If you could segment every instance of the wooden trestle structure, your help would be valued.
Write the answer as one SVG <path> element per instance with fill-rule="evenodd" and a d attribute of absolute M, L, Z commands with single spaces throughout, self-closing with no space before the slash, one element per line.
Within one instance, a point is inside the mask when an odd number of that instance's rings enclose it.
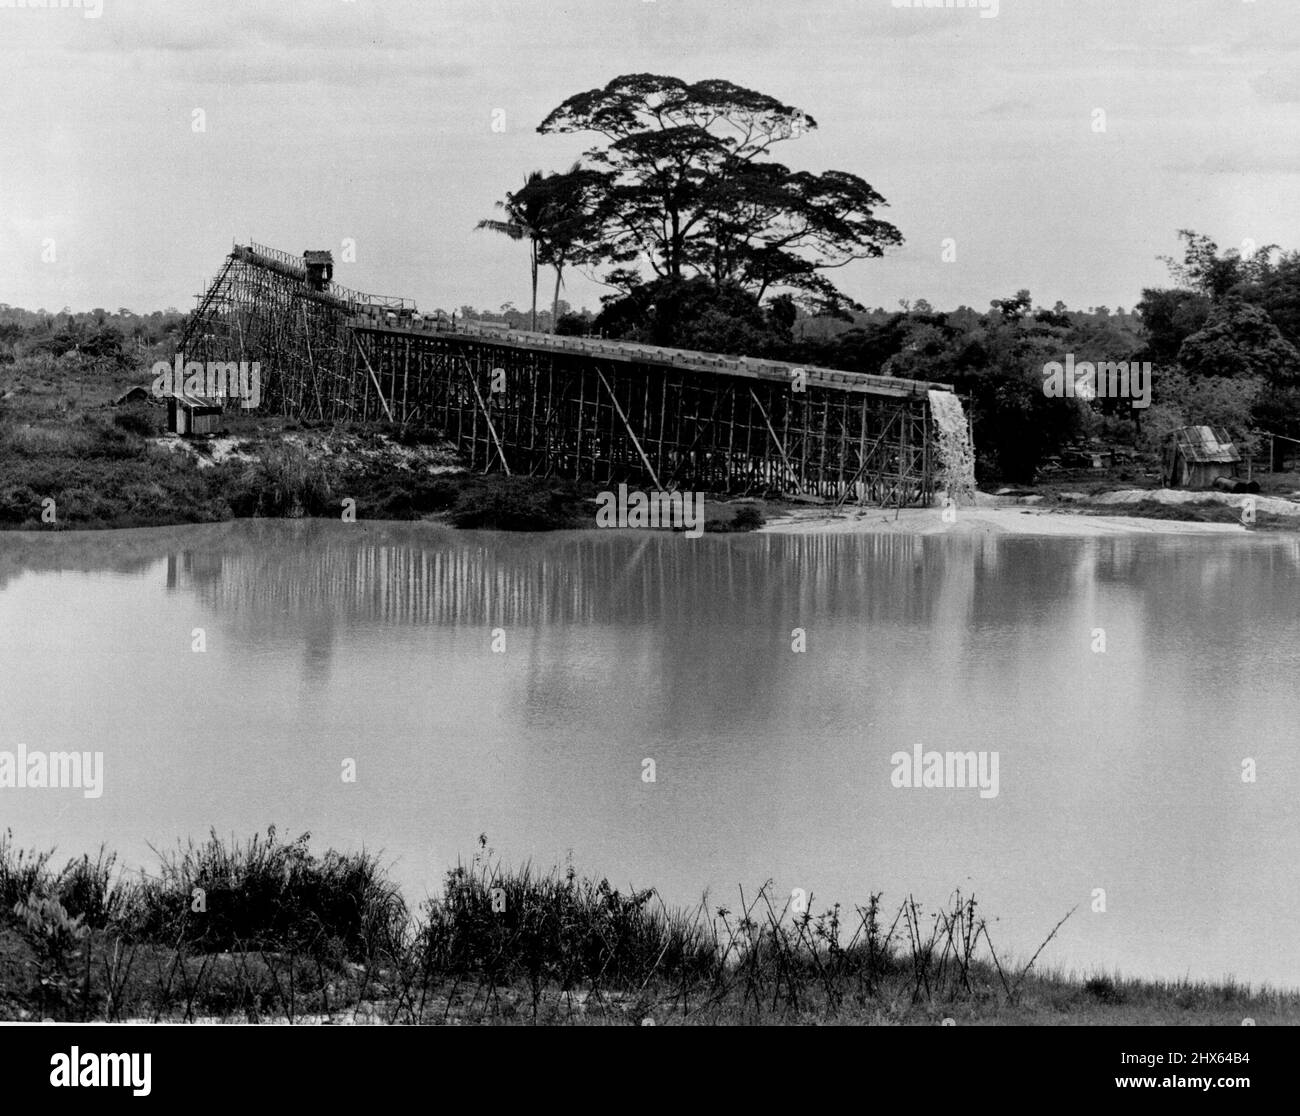
<path fill-rule="evenodd" d="M 927 392 L 947 385 L 588 338 L 565 337 L 422 317 L 408 300 L 368 296 L 337 285 L 299 258 L 254 244 L 235 247 L 186 324 L 178 349 L 185 361 L 258 361 L 263 410 L 308 421 L 390 423 L 437 429 L 457 445 L 470 468 L 645 486 L 736 494 L 799 494 L 884 506 L 927 506 L 933 501 L 938 461 Z"/>

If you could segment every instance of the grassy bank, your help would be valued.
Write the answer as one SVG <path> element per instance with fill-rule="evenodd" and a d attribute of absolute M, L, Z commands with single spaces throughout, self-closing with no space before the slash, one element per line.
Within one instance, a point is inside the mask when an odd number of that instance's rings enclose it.
<path fill-rule="evenodd" d="M 229 434 L 220 438 L 185 440 L 164 437 L 161 409 L 144 404 L 124 408 L 74 411 L 27 420 L 0 413 L 0 529 L 53 530 L 140 527 L 223 521 L 243 517 L 341 517 L 347 509 L 359 520 L 437 520 L 457 527 L 528 531 L 595 527 L 596 485 L 558 479 L 471 473 L 462 468 L 452 447 L 437 438 L 394 427 L 329 426 L 233 417 Z M 763 513 L 753 504 L 706 500 L 706 531 L 750 530 L 763 523 Z"/>
<path fill-rule="evenodd" d="M 450 446 L 395 428 L 316 427 L 234 417 L 228 437 L 188 441 L 164 437 L 162 409 L 143 404 L 126 408 L 73 411 L 26 421 L 9 413 L 0 417 L 0 526 L 19 529 L 92 529 L 211 522 L 250 516 L 340 518 L 349 500 L 357 518 L 399 520 L 441 518 L 458 525 L 531 530 L 583 525 L 587 492 L 575 484 L 524 477 L 486 476 L 463 473 Z"/>
<path fill-rule="evenodd" d="M 1046 508 L 1071 514 L 1083 514 L 1095 516 L 1131 517 L 1167 521 L 1242 524 L 1242 513 L 1240 508 L 1212 500 L 1194 501 L 1172 504 L 1154 500 L 1144 500 L 1127 504 L 1097 502 L 1088 500 L 1077 500 L 1067 503 L 1054 503 L 1041 505 Z M 1257 511 L 1253 530 L 1264 531 L 1295 532 L 1300 529 L 1300 517 L 1278 515 L 1263 511 Z"/>
<path fill-rule="evenodd" d="M 32 358 L 0 366 L 0 528 L 48 531 L 163 526 L 224 521 L 246 517 L 339 519 L 347 505 L 359 520 L 432 520 L 463 528 L 530 531 L 595 527 L 597 485 L 566 480 L 467 472 L 452 446 L 433 434 L 393 425 L 315 424 L 228 411 L 223 436 L 197 440 L 165 437 L 163 408 L 145 401 L 115 406 L 113 401 L 139 377 L 125 370 L 95 372 L 69 359 L 56 362 Z M 1188 504 L 1151 501 L 1112 505 L 1097 498 L 1120 489 L 1157 485 L 1158 475 L 1135 480 L 1128 469 L 1059 471 L 1050 483 L 1005 492 L 1042 498 L 1043 511 L 1196 522 L 1239 522 L 1239 511 L 1209 499 Z M 731 500 L 706 494 L 704 528 L 710 532 L 746 532 L 809 504 L 782 500 Z M 1263 495 L 1293 496 L 1300 486 L 1300 474 L 1255 474 Z M 1300 530 L 1300 519 L 1259 511 L 1254 528 L 1263 531 Z"/>
<path fill-rule="evenodd" d="M 872 894 L 861 907 L 798 913 L 770 885 L 738 893 L 734 904 L 670 910 L 651 889 L 622 891 L 568 868 L 505 867 L 481 839 L 474 858 L 447 871 L 441 894 L 412 910 L 373 854 L 312 853 L 306 835 L 286 844 L 271 829 L 264 838 L 186 844 L 161 855 L 152 873 L 121 873 L 111 852 L 56 865 L 50 854 L 20 850 L 8 833 L 0 842 L 0 1019 L 359 1022 L 678 1023 L 828 1022 L 877 1024 L 1106 1023 L 1262 1024 L 1300 1021 L 1300 995 L 1238 985 L 1128 980 L 1105 974 L 1071 975 L 1044 969 L 1042 958 L 1058 928 L 1046 927 L 1040 953 L 1019 961 L 999 951 L 976 899 L 956 894 L 945 909 L 925 912 L 910 898 L 894 909 Z"/>

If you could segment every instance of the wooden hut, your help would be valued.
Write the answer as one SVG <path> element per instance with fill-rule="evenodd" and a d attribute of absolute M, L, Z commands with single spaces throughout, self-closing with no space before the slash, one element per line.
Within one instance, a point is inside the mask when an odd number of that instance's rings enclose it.
<path fill-rule="evenodd" d="M 180 435 L 214 434 L 219 432 L 223 424 L 223 409 L 222 400 L 176 391 L 167 397 L 168 414 L 167 429 Z"/>
<path fill-rule="evenodd" d="M 1207 426 L 1187 426 L 1171 432 L 1167 440 L 1164 453 L 1164 482 L 1168 487 L 1201 488 L 1213 487 L 1217 479 L 1236 477 L 1242 456 L 1223 428 Z"/>
<path fill-rule="evenodd" d="M 310 288 L 318 291 L 325 290 L 328 283 L 332 281 L 333 271 L 332 252 L 324 250 L 307 250 L 302 254 L 307 275 L 307 283 Z"/>

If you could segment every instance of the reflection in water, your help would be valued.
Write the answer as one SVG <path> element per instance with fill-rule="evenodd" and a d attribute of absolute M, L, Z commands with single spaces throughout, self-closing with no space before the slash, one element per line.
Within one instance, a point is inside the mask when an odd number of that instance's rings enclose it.
<path fill-rule="evenodd" d="M 620 881 L 658 885 L 671 903 L 768 879 L 850 903 L 875 888 L 939 902 L 952 887 L 975 888 L 1004 927 L 999 945 L 1029 953 L 1062 913 L 1106 888 L 1109 912 L 1067 922 L 1050 960 L 1144 972 L 1300 982 L 1290 931 L 1300 914 L 1292 868 L 1300 852 L 1292 805 L 1300 782 L 1295 725 L 1300 724 L 1300 542 L 1277 537 L 1042 539 L 831 535 L 707 537 L 601 532 L 524 536 L 456 532 L 420 525 L 248 521 L 180 529 L 58 536 L 0 535 L 0 734 L 31 746 L 105 747 L 105 796 L 93 804 L 65 797 L 2 797 L 0 819 L 24 840 L 78 852 L 106 842 L 137 863 L 177 837 L 263 828 L 312 831 L 319 843 L 386 848 L 398 879 L 418 897 L 482 830 L 508 858 L 575 859 Z M 890 755 L 914 747 L 1000 752 L 999 797 L 890 787 Z M 344 787 L 337 776 L 342 758 L 357 760 L 359 782 Z M 657 783 L 639 780 L 644 757 L 656 758 Z M 1239 778 L 1246 756 L 1261 772 L 1254 785 Z M 191 652 L 193 629 L 205 629 L 207 652 Z M 805 630 L 807 653 L 792 652 L 794 629 Z M 492 652 L 494 628 L 505 630 L 505 654 Z"/>

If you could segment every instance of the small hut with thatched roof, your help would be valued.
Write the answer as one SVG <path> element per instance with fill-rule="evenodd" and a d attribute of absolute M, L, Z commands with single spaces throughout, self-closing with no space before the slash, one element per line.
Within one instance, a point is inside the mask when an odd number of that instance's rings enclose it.
<path fill-rule="evenodd" d="M 1163 470 L 1164 482 L 1168 487 L 1199 488 L 1213 487 L 1217 479 L 1236 477 L 1242 456 L 1223 428 L 1203 425 L 1182 427 L 1168 434 L 1163 457 Z"/>

